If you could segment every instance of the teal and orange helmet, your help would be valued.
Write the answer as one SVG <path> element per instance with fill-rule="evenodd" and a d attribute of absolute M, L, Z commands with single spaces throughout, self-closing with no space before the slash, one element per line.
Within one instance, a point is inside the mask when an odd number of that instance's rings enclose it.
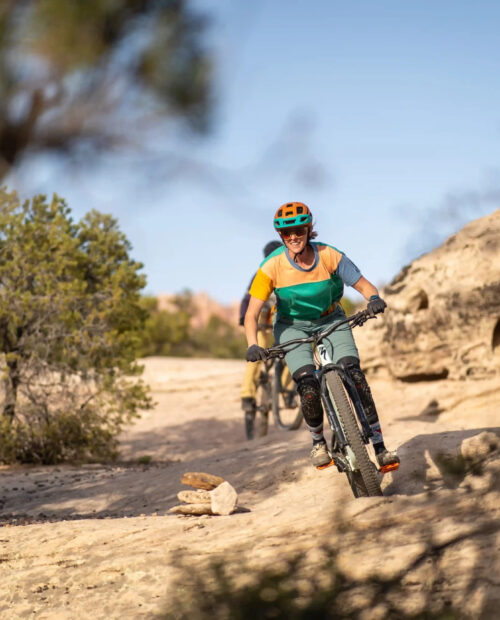
<path fill-rule="evenodd" d="M 290 202 L 283 205 L 278 209 L 274 217 L 274 228 L 278 231 L 291 227 L 304 226 L 311 228 L 312 224 L 312 215 L 308 207 L 304 203 L 298 202 Z"/>

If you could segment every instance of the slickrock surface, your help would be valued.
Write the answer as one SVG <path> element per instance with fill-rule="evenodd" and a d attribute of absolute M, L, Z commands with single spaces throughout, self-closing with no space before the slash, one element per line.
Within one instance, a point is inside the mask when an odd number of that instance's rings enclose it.
<path fill-rule="evenodd" d="M 487 529 L 500 521 L 500 456 L 492 438 L 500 434 L 500 392 L 497 378 L 469 382 L 439 381 L 412 384 L 380 379 L 371 381 L 389 446 L 398 449 L 403 462 L 398 473 L 386 475 L 383 482 L 384 498 L 353 499 L 345 477 L 332 468 L 319 472 L 309 465 L 310 440 L 304 427 L 288 434 L 271 425 L 269 436 L 249 443 L 244 438 L 243 421 L 238 399 L 238 385 L 245 363 L 238 361 L 147 359 L 146 372 L 156 387 L 157 408 L 145 414 L 122 438 L 124 461 L 116 465 L 66 466 L 37 468 L 19 467 L 1 469 L 0 556 L 0 616 L 11 619 L 34 617 L 42 619 L 151 618 L 162 611 L 168 599 L 167 590 L 176 571 L 175 551 L 185 555 L 194 568 L 209 558 L 234 554 L 259 567 L 297 549 L 306 549 L 315 563 L 314 551 L 324 542 L 336 544 L 342 568 L 358 577 L 383 569 L 385 575 L 411 566 L 429 541 L 459 541 L 443 549 L 433 568 L 439 572 L 438 600 L 451 600 L 473 614 L 500 602 L 500 555 L 498 530 Z M 185 471 L 214 471 L 238 489 L 240 510 L 228 516 L 182 516 L 167 513 L 178 501 L 180 478 Z M 409 568 L 407 604 L 416 610 L 430 581 L 430 566 Z M 460 456 L 484 460 L 481 476 L 455 466 Z M 437 415 L 424 413 L 433 398 L 443 404 L 443 411 Z M 151 464 L 138 464 L 136 458 L 151 455 Z"/>

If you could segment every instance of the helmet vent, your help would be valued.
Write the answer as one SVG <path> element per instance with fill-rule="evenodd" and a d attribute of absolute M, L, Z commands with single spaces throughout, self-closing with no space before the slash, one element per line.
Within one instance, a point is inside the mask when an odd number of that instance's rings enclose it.
<path fill-rule="evenodd" d="M 298 202 L 290 202 L 282 205 L 278 209 L 274 217 L 274 227 L 277 231 L 285 227 L 290 227 L 298 225 L 308 225 L 312 224 L 312 216 L 310 210 L 304 203 Z"/>

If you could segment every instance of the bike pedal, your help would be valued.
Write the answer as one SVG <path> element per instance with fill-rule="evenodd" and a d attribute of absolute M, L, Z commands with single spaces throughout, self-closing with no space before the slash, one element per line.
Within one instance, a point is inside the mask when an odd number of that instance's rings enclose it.
<path fill-rule="evenodd" d="M 399 463 L 395 462 L 397 463 L 393 463 L 382 466 L 380 468 L 381 473 L 385 474 L 386 473 L 399 469 Z"/>
<path fill-rule="evenodd" d="M 330 462 L 324 465 L 319 466 L 315 467 L 319 470 L 323 470 L 332 466 L 336 464 L 335 463 L 333 459 Z"/>

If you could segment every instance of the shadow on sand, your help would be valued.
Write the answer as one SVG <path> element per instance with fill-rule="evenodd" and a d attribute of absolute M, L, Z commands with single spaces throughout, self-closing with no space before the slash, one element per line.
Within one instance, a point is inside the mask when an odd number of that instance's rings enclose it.
<path fill-rule="evenodd" d="M 434 491 L 443 488 L 456 489 L 462 482 L 469 471 L 464 468 L 451 466 L 454 459 L 458 464 L 460 457 L 460 446 L 464 440 L 475 436 L 485 431 L 493 432 L 500 437 L 500 427 L 484 427 L 457 431 L 445 431 L 437 433 L 417 435 L 397 448 L 401 459 L 401 465 L 398 474 L 393 477 L 393 481 L 384 490 L 384 495 L 413 495 L 428 491 Z M 439 476 L 428 476 L 433 464 L 439 472 Z"/>
<path fill-rule="evenodd" d="M 150 463 L 133 460 L 106 464 L 70 465 L 43 467 L 16 467 L 0 472 L 0 523 L 26 524 L 36 522 L 84 519 L 132 517 L 164 513 L 178 502 L 176 494 L 184 488 L 179 479 L 186 471 L 205 471 L 219 475 L 229 480 L 238 491 L 258 491 L 259 501 L 275 493 L 281 485 L 292 483 L 308 465 L 306 442 L 290 442 L 290 433 L 271 428 L 268 436 L 252 441 L 243 440 L 242 420 L 220 420 L 213 418 L 190 421 L 169 428 L 164 432 L 153 431 L 137 434 L 127 442 L 128 453 L 155 454 Z"/>

